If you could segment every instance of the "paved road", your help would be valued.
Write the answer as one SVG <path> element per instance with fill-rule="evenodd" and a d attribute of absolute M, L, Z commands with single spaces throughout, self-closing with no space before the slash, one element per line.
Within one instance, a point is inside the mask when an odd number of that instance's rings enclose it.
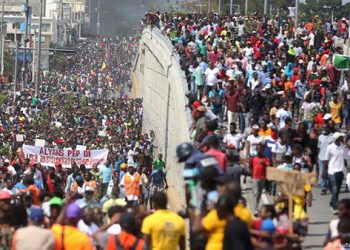
<path fill-rule="evenodd" d="M 323 245 L 322 244 L 324 240 L 326 232 L 327 232 L 329 223 L 331 219 L 337 218 L 332 213 L 329 208 L 330 194 L 325 195 L 321 196 L 320 193 L 320 189 L 314 187 L 313 192 L 313 205 L 309 208 L 308 213 L 310 217 L 309 229 L 308 232 L 309 232 L 303 245 L 303 249 L 314 250 L 318 250 L 322 249 Z M 350 197 L 349 193 L 341 193 L 340 199 L 344 198 L 348 198 Z"/>
<path fill-rule="evenodd" d="M 323 249 L 323 244 L 325 237 L 325 235 L 328 229 L 329 223 L 332 219 L 336 218 L 330 210 L 329 203 L 331 195 L 329 194 L 320 196 L 320 188 L 313 188 L 313 202 L 312 206 L 308 209 L 308 213 L 310 220 L 308 234 L 303 245 L 303 249 L 312 250 L 319 250 Z M 250 180 L 248 180 L 247 184 L 242 186 L 243 188 L 243 193 L 247 200 L 248 206 L 252 209 L 253 200 L 253 196 L 252 194 Z M 260 205 L 263 203 L 271 203 L 271 200 L 268 195 L 264 194 L 263 193 Z M 349 198 L 350 194 L 342 192 L 340 195 L 340 199 L 345 198 Z M 342 190 L 344 190 L 345 186 L 344 184 Z"/>

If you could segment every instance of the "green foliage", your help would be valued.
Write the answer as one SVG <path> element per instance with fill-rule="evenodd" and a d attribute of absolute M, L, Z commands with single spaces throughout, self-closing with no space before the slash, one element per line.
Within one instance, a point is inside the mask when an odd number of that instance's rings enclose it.
<path fill-rule="evenodd" d="M 63 53 L 55 53 L 55 51 L 53 55 L 50 55 L 49 60 L 50 70 L 65 70 L 67 65 L 67 61 L 68 59 L 67 54 Z"/>
<path fill-rule="evenodd" d="M 341 8 L 342 1 L 340 0 L 307 0 L 305 4 L 300 4 L 300 11 L 302 12 L 302 16 L 305 17 L 306 21 L 308 21 L 312 19 L 316 14 L 322 17 L 329 18 L 330 18 L 332 9 L 335 13 L 336 16 L 338 14 L 337 13 Z"/>
<path fill-rule="evenodd" d="M 9 143 L 5 143 L 1 149 L 0 152 L 1 155 L 5 156 L 9 156 L 10 152 L 10 147 Z"/>
<path fill-rule="evenodd" d="M 9 95 L 5 94 L 7 93 L 2 93 L 1 91 L 0 96 L 0 104 L 6 103 L 9 99 L 10 98 Z"/>

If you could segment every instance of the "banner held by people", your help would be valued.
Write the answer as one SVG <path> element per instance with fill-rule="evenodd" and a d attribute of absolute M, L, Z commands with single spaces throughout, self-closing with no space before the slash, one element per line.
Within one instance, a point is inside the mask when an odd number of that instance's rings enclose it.
<path fill-rule="evenodd" d="M 35 146 L 27 145 L 23 145 L 23 149 L 25 157 L 33 161 L 37 162 L 45 166 L 55 166 L 55 162 L 57 161 L 61 162 L 62 166 L 66 168 L 70 168 L 72 163 L 75 161 L 78 165 L 84 164 L 87 168 L 91 168 L 94 163 L 98 164 L 107 160 L 109 149 L 93 150 L 84 150 L 62 149 L 50 148 Z"/>

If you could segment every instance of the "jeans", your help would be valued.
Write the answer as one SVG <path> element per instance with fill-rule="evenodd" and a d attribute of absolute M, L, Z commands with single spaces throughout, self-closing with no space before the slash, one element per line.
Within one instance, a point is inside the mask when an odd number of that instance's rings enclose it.
<path fill-rule="evenodd" d="M 263 189 L 264 189 L 265 185 L 265 179 L 253 179 L 252 182 L 253 185 L 252 186 L 253 194 L 254 198 L 254 202 L 253 206 L 254 212 L 255 214 L 258 210 L 260 201 Z"/>
<path fill-rule="evenodd" d="M 246 127 L 248 127 L 249 121 L 249 115 L 248 111 L 247 113 L 244 113 L 240 112 L 239 116 L 240 123 L 239 125 L 241 133 L 243 133 Z"/>
<path fill-rule="evenodd" d="M 322 191 L 326 191 L 327 189 L 327 183 L 328 177 L 327 175 L 323 177 L 322 172 L 323 172 L 324 164 L 323 166 L 323 161 L 321 160 L 317 161 L 319 162 L 319 169 L 318 184 L 321 188 Z"/>
<path fill-rule="evenodd" d="M 330 184 L 330 190 L 332 195 L 331 198 L 330 204 L 333 209 L 335 209 L 337 208 L 337 204 L 339 199 L 339 195 L 344 176 L 343 172 L 337 172 L 332 175 L 328 175 Z"/>
<path fill-rule="evenodd" d="M 231 122 L 235 122 L 237 125 L 238 117 L 238 112 L 234 112 L 227 110 L 228 125 L 232 124 L 231 123 Z"/>

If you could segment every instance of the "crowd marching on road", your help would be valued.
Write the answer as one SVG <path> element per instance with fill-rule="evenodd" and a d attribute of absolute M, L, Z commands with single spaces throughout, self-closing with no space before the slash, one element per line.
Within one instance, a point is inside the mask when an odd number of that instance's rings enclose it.
<path fill-rule="evenodd" d="M 180 57 L 180 63 L 187 76 L 188 88 L 186 95 L 193 122 L 190 133 L 194 143 L 185 143 L 178 146 L 178 155 L 185 164 L 184 174 L 187 190 L 188 213 L 191 219 L 190 235 L 193 235 L 191 245 L 193 249 L 200 249 L 200 243 L 210 249 L 298 249 L 307 233 L 309 218 L 307 211 L 312 204 L 312 193 L 319 192 L 323 195 L 330 191 L 331 197 L 329 202 L 330 212 L 339 218 L 330 222 L 329 232 L 325 232 L 325 249 L 349 249 L 349 218 L 350 199 L 339 200 L 339 192 L 349 192 L 350 178 L 349 158 L 350 136 L 348 132 L 350 125 L 350 103 L 348 59 L 345 55 L 345 68 L 341 64 L 343 45 L 348 43 L 348 20 L 342 18 L 331 22 L 321 18 L 317 15 L 295 25 L 293 18 L 274 16 L 271 20 L 256 13 L 249 16 L 221 16 L 213 12 L 207 15 L 198 13 L 176 14 L 148 12 L 143 22 L 153 28 L 158 28 L 169 38 Z M 310 178 L 301 187 L 302 195 L 293 193 L 292 199 L 288 199 L 288 191 L 281 189 L 279 183 L 268 179 L 269 166 L 275 169 L 283 176 L 297 172 Z M 248 179 L 253 191 L 253 201 L 248 208 L 240 190 L 241 175 L 244 183 Z M 261 198 L 264 191 L 270 198 L 271 204 L 262 204 Z M 202 232 L 207 236 L 197 241 Z M 291 231 L 299 238 L 291 239 Z M 207 163 L 200 163 L 205 158 Z"/>
<path fill-rule="evenodd" d="M 185 250 L 186 246 L 196 250 L 300 249 L 307 234 L 309 218 L 307 211 L 312 204 L 312 194 L 319 191 L 322 195 L 331 192 L 330 209 L 336 218 L 330 222 L 329 231 L 325 232 L 324 249 L 350 249 L 350 198 L 339 200 L 340 191 L 348 192 L 350 177 L 348 166 L 350 141 L 350 76 L 347 70 L 340 71 L 336 54 L 341 54 L 348 32 L 348 21 L 344 18 L 331 23 L 316 16 L 306 22 L 295 25 L 292 18 L 275 17 L 268 19 L 255 14 L 246 17 L 237 15 L 161 13 L 147 12 L 142 24 L 158 28 L 171 40 L 180 57 L 180 63 L 188 79 L 187 106 L 192 112 L 191 141 L 177 146 L 176 154 L 180 164 L 184 164 L 184 191 L 186 195 L 186 210 L 175 213 L 168 208 L 166 165 L 161 154 L 155 155 L 154 132 L 142 133 L 142 100 L 127 97 L 132 85 L 129 74 L 133 58 L 137 52 L 138 40 L 133 38 L 91 38 L 76 43 L 76 52 L 68 61 L 66 67 L 48 72 L 43 76 L 39 96 L 35 96 L 33 83 L 27 83 L 14 100 L 0 104 L 0 249 L 124 249 Z M 309 176 L 301 185 L 301 191 L 287 196 L 280 183 L 267 178 L 268 167 L 292 175 Z M 63 162 L 59 160 L 65 152 L 78 153 L 84 147 L 83 151 L 108 150 L 108 157 L 93 163 L 79 164 L 71 157 Z M 24 146 L 40 143 L 44 142 L 44 154 L 55 152 L 56 160 L 47 165 L 45 159 L 26 154 Z M 254 200 L 250 206 L 241 193 L 247 182 L 251 183 Z M 261 197 L 265 191 L 271 198 L 272 204 L 262 204 Z M 312 182 L 309 173 L 315 173 L 318 182 Z M 187 232 L 190 237 L 186 244 Z"/>

